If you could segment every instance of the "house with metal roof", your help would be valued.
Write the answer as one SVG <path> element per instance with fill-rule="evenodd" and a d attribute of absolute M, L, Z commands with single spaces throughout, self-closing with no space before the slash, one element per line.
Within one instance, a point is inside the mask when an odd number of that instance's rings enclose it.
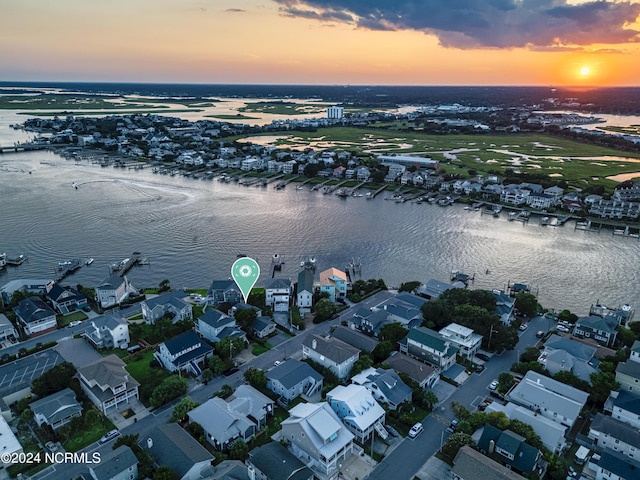
<path fill-rule="evenodd" d="M 304 339 L 302 343 L 303 352 L 303 359 L 308 358 L 315 362 L 332 371 L 338 378 L 343 379 L 347 378 L 353 365 L 359 358 L 360 350 L 347 344 L 336 338 L 326 338 L 315 334 L 311 334 Z"/>
<path fill-rule="evenodd" d="M 486 456 L 469 446 L 463 446 L 458 452 L 453 462 L 452 474 L 454 480 L 524 480 L 524 477 Z"/>
<path fill-rule="evenodd" d="M 445 292 L 451 289 L 458 288 L 465 288 L 464 283 L 460 282 L 447 283 L 436 279 L 429 279 L 426 283 L 419 286 L 417 290 L 417 293 L 429 299 L 433 300 L 437 299 Z"/>
<path fill-rule="evenodd" d="M 30 403 L 29 407 L 33 412 L 36 423 L 41 427 L 46 424 L 55 430 L 68 423 L 74 418 L 82 415 L 82 407 L 76 398 L 75 392 L 68 387 L 58 392 L 34 401 Z"/>
<path fill-rule="evenodd" d="M 391 410 L 396 410 L 399 405 L 405 402 L 411 402 L 413 393 L 412 388 L 405 384 L 396 372 L 392 369 L 384 369 L 371 367 L 352 377 L 352 383 L 363 386 L 371 393 L 376 400 L 383 403 Z"/>
<path fill-rule="evenodd" d="M 43 300 L 38 297 L 29 297 L 19 302 L 13 310 L 18 320 L 22 325 L 26 335 L 31 335 L 43 332 L 57 328 L 56 315 L 55 311 L 48 306 Z"/>
<path fill-rule="evenodd" d="M 296 299 L 296 304 L 302 314 L 310 312 L 313 303 L 314 283 L 314 270 L 311 268 L 305 268 L 298 273 Z"/>
<path fill-rule="evenodd" d="M 451 323 L 439 331 L 440 335 L 451 341 L 458 349 L 459 354 L 468 358 L 469 360 L 473 358 L 480 348 L 482 340 L 482 335 L 477 334 L 471 329 L 455 323 Z"/>
<path fill-rule="evenodd" d="M 195 321 L 195 331 L 200 335 L 212 343 L 217 343 L 224 338 L 229 337 L 233 338 L 238 337 L 246 339 L 246 334 L 239 328 L 235 319 L 218 310 L 209 308 Z"/>
<path fill-rule="evenodd" d="M 600 450 L 606 448 L 614 449 L 625 455 L 635 456 L 640 449 L 640 431 L 628 424 L 609 416 L 598 412 L 590 425 L 588 437 L 594 442 L 594 447 Z"/>
<path fill-rule="evenodd" d="M 90 476 L 94 480 L 137 480 L 138 476 L 138 460 L 130 447 L 126 445 L 123 445 L 111 451 L 106 452 L 100 459 L 100 463 L 90 464 L 89 469 Z"/>
<path fill-rule="evenodd" d="M 267 379 L 267 388 L 277 394 L 284 403 L 287 403 L 302 395 L 309 397 L 321 391 L 324 379 L 322 375 L 314 370 L 308 363 L 294 359 L 290 359 L 264 373 Z"/>
<path fill-rule="evenodd" d="M 439 380 L 439 370 L 430 365 L 398 352 L 392 352 L 393 354 L 383 362 L 397 372 L 405 374 L 417 383 L 424 389 L 431 388 L 436 385 Z"/>
<path fill-rule="evenodd" d="M 620 390 L 640 398 L 640 363 L 630 359 L 625 362 L 618 363 L 616 370 L 616 379 L 620 384 Z"/>
<path fill-rule="evenodd" d="M 535 472 L 539 479 L 543 477 L 546 469 L 546 465 L 542 458 L 542 452 L 538 449 L 526 443 L 523 437 L 509 430 L 501 430 L 489 424 L 486 424 L 478 441 L 478 447 L 479 451 L 496 461 L 504 465 L 508 468 L 528 477 Z"/>
<path fill-rule="evenodd" d="M 204 363 L 206 359 L 213 355 L 213 347 L 204 341 L 193 331 L 187 331 L 159 345 L 154 353 L 154 358 L 167 370 L 171 372 L 182 371 L 191 372 L 196 375 L 200 375 L 202 373 L 200 365 Z"/>
<path fill-rule="evenodd" d="M 507 393 L 506 399 L 519 405 L 530 409 L 538 414 L 571 428 L 577 419 L 588 398 L 588 393 L 533 371 L 529 371 L 520 382 Z"/>
<path fill-rule="evenodd" d="M 142 315 L 145 322 L 152 325 L 165 316 L 171 316 L 173 324 L 183 320 L 189 320 L 193 318 L 192 305 L 183 299 L 188 295 L 182 290 L 175 291 L 160 295 L 152 298 L 148 298 L 141 303 Z"/>
<path fill-rule="evenodd" d="M 418 327 L 410 329 L 408 335 L 400 341 L 400 352 L 404 353 L 411 357 L 415 358 L 434 366 L 442 371 L 446 370 L 455 364 L 458 348 L 448 339 L 437 332 L 425 327 Z"/>
<path fill-rule="evenodd" d="M 322 480 L 326 480 L 335 477 L 338 473 L 341 463 L 353 453 L 353 435 L 340 420 L 327 402 L 320 403 L 301 403 L 292 408 L 289 412 L 290 416 L 281 423 L 282 429 L 281 433 L 282 439 L 288 442 L 291 452 L 310 468 Z"/>
<path fill-rule="evenodd" d="M 278 442 L 269 442 L 250 451 L 249 458 L 246 462 L 248 467 L 254 471 L 255 479 L 260 480 L 312 480 L 314 477 L 313 472 L 299 459 Z"/>
<path fill-rule="evenodd" d="M 147 450 L 158 466 L 166 466 L 176 472 L 180 480 L 197 480 L 207 477 L 212 464 L 215 459 L 213 455 L 180 426 L 176 423 L 161 424 L 154 428 L 148 436 L 140 441 L 141 446 Z"/>
<path fill-rule="evenodd" d="M 357 441 L 362 444 L 372 437 L 375 431 L 382 432 L 381 437 L 385 438 L 389 435 L 384 428 L 385 418 L 385 411 L 377 402 L 369 390 L 364 386 L 355 384 L 351 384 L 346 386 L 339 385 L 326 394 L 326 399 L 332 409 L 345 425 L 354 435 Z"/>
<path fill-rule="evenodd" d="M 489 413 L 494 412 L 502 412 L 511 420 L 518 420 L 531 426 L 540 439 L 542 443 L 549 451 L 560 454 L 564 451 L 567 445 L 566 436 L 568 432 L 568 428 L 561 424 L 553 421 L 527 408 L 519 406 L 509 401 L 505 406 L 499 402 L 492 402 L 486 407 L 485 412 Z"/>
<path fill-rule="evenodd" d="M 117 348 L 126 349 L 130 343 L 130 339 L 128 322 L 120 316 L 115 314 L 105 314 L 86 321 L 83 336 L 94 348 Z"/>
<path fill-rule="evenodd" d="M 130 399 L 138 398 L 138 391 L 139 383 L 133 378 L 129 374 L 125 369 L 125 363 L 115 355 L 113 354 L 98 360 L 78 369 L 77 371 L 81 386 L 83 390 L 95 405 L 105 414 L 109 408 L 114 407 L 118 408 L 122 403 L 128 404 Z"/>

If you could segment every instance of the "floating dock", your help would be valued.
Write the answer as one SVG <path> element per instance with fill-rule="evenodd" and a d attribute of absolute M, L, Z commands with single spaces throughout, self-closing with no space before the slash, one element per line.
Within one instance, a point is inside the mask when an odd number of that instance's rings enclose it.
<path fill-rule="evenodd" d="M 7 257 L 5 260 L 6 265 L 11 266 L 18 266 L 27 261 L 28 257 L 25 255 L 19 255 L 16 257 L 11 258 Z"/>
<path fill-rule="evenodd" d="M 58 263 L 55 269 L 56 273 L 55 281 L 57 282 L 63 279 L 69 275 L 73 273 L 82 267 L 86 263 L 81 259 L 74 259 Z"/>
<path fill-rule="evenodd" d="M 110 266 L 111 273 L 121 277 L 125 275 L 133 266 L 138 265 L 147 265 L 151 263 L 139 252 L 133 252 L 132 256 Z"/>

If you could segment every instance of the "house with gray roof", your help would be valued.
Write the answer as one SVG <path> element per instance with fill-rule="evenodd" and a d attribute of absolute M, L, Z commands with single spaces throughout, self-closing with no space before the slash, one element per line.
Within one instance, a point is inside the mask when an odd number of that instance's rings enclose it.
<path fill-rule="evenodd" d="M 524 477 L 511 470 L 486 456 L 469 446 L 463 446 L 458 452 L 454 460 L 453 465 L 452 472 L 454 480 L 524 480 Z"/>
<path fill-rule="evenodd" d="M 207 477 L 215 457 L 179 425 L 174 423 L 160 425 L 153 429 L 149 435 L 140 442 L 141 446 L 148 449 L 150 455 L 158 466 L 167 466 L 177 473 L 180 480 L 197 480 Z"/>
<path fill-rule="evenodd" d="M 98 349 L 105 348 L 117 348 L 126 349 L 129 345 L 130 339 L 128 322 L 120 316 L 115 314 L 106 314 L 98 316 L 86 321 L 83 336 L 93 347 Z"/>
<path fill-rule="evenodd" d="M 599 450 L 609 448 L 617 451 L 625 455 L 636 456 L 638 451 L 640 451 L 640 431 L 628 424 L 614 418 L 610 416 L 598 413 L 593 420 L 589 429 L 589 437 L 593 442 L 595 447 Z"/>
<path fill-rule="evenodd" d="M 354 436 L 359 443 L 363 444 L 374 435 L 374 432 L 378 432 L 383 439 L 387 439 L 388 433 L 384 428 L 385 418 L 385 410 L 380 406 L 366 387 L 352 383 L 346 386 L 339 385 L 326 394 L 326 399 L 332 409 Z"/>
<path fill-rule="evenodd" d="M 399 405 L 405 402 L 411 402 L 413 393 L 412 388 L 405 384 L 396 372 L 392 369 L 384 369 L 371 367 L 354 376 L 351 380 L 353 384 L 364 386 L 373 396 L 376 400 L 385 404 L 391 410 L 396 410 Z"/>
<path fill-rule="evenodd" d="M 321 391 L 323 384 L 323 376 L 312 368 L 308 363 L 294 359 L 290 359 L 275 367 L 265 373 L 267 380 L 267 388 L 277 394 L 284 403 L 288 403 L 296 398 L 300 395 L 304 395 L 309 398 L 316 393 Z"/>
<path fill-rule="evenodd" d="M 338 378 L 343 379 L 347 378 L 353 365 L 359 358 L 360 350 L 347 344 L 336 338 L 326 338 L 315 334 L 311 334 L 304 339 L 302 343 L 303 351 L 303 359 L 308 358 L 315 362 L 332 371 Z"/>
<path fill-rule="evenodd" d="M 507 402 L 505 406 L 499 402 L 492 402 L 485 409 L 485 413 L 498 412 L 502 412 L 511 420 L 518 420 L 531 426 L 540 439 L 542 443 L 549 451 L 560 454 L 564 451 L 567 445 L 566 436 L 568 432 L 568 428 L 561 424 L 553 421 L 527 408 L 519 406 L 511 402 Z"/>
<path fill-rule="evenodd" d="M 18 320 L 22 325 L 26 335 L 31 335 L 43 332 L 57 328 L 56 315 L 55 311 L 48 306 L 43 300 L 38 297 L 29 297 L 19 302 L 13 310 Z"/>
<path fill-rule="evenodd" d="M 282 438 L 289 442 L 290 451 L 311 469 L 319 479 L 326 480 L 336 477 L 341 465 L 353 452 L 353 435 L 343 424 L 327 402 L 320 403 L 302 403 L 295 406 L 289 411 L 289 417 L 281 422 L 282 432 Z"/>
<path fill-rule="evenodd" d="M 298 276 L 296 298 L 296 302 L 301 314 L 310 312 L 313 303 L 314 283 L 314 270 L 311 268 L 305 268 L 299 272 Z"/>
<path fill-rule="evenodd" d="M 431 388 L 436 385 L 439 380 L 439 370 L 430 365 L 398 352 L 392 352 L 392 355 L 383 362 L 397 372 L 404 374 L 420 385 L 424 389 Z"/>
<path fill-rule="evenodd" d="M 238 326 L 235 319 L 216 309 L 207 309 L 204 314 L 197 318 L 195 325 L 195 331 L 200 335 L 212 343 L 217 343 L 224 338 L 229 337 L 233 338 L 238 337 L 246 339 L 246 335 Z"/>
<path fill-rule="evenodd" d="M 359 308 L 348 321 L 349 328 L 357 330 L 376 337 L 380 335 L 381 328 L 390 323 L 392 323 L 389 319 L 389 314 L 384 310 L 379 310 L 371 311 L 363 308 Z"/>
<path fill-rule="evenodd" d="M 530 370 L 519 383 L 504 397 L 509 401 L 529 409 L 543 416 L 568 427 L 572 428 L 588 398 L 588 393 Z"/>
<path fill-rule="evenodd" d="M 478 442 L 478 447 L 479 451 L 487 456 L 524 476 L 528 477 L 535 472 L 539 479 L 543 477 L 546 469 L 546 465 L 542 458 L 542 452 L 538 449 L 526 443 L 523 437 L 509 430 L 501 430 L 487 423 L 483 429 L 481 436 Z"/>
<path fill-rule="evenodd" d="M 206 303 L 208 305 L 217 305 L 223 303 L 234 305 L 242 300 L 242 294 L 235 281 L 229 278 L 225 280 L 213 280 L 207 292 Z"/>
<path fill-rule="evenodd" d="M 594 471 L 596 480 L 634 480 L 638 478 L 638 471 L 640 471 L 640 463 L 635 459 L 608 448 L 601 452 L 598 456 L 591 456 L 589 463 L 589 468 Z"/>
<path fill-rule="evenodd" d="M 105 452 L 98 463 L 92 464 L 89 468 L 89 472 L 93 480 L 137 480 L 138 476 L 138 460 L 129 446 L 122 445 L 114 450 Z"/>
<path fill-rule="evenodd" d="M 503 324 L 509 326 L 515 318 L 514 309 L 515 311 L 515 298 L 511 297 L 503 291 L 499 290 L 491 290 L 496 299 L 496 306 L 495 313 Z M 524 286 L 516 287 L 522 284 L 515 284 L 510 288 L 524 288 Z"/>
<path fill-rule="evenodd" d="M 11 340 L 15 340 L 18 338 L 18 334 L 13 324 L 4 314 L 0 313 L 0 347 L 3 342 L 11 342 Z"/>
<path fill-rule="evenodd" d="M 625 362 L 618 363 L 616 370 L 616 379 L 620 384 L 620 390 L 640 398 L 640 363 L 630 359 Z"/>
<path fill-rule="evenodd" d="M 288 312 L 293 293 L 293 286 L 291 280 L 289 279 L 276 278 L 271 280 L 265 285 L 266 299 L 265 301 L 266 305 L 271 307 L 273 312 Z"/>
<path fill-rule="evenodd" d="M 113 407 L 117 408 L 123 404 L 128 404 L 130 399 L 138 398 L 138 390 L 139 384 L 125 369 L 125 363 L 113 353 L 78 369 L 77 372 L 82 389 L 102 413 L 106 413 L 108 409 Z"/>
<path fill-rule="evenodd" d="M 252 323 L 251 328 L 252 332 L 259 338 L 265 338 L 274 333 L 276 329 L 276 325 L 269 316 L 260 316 Z"/>
<path fill-rule="evenodd" d="M 278 442 L 269 442 L 250 451 L 249 458 L 246 462 L 248 467 L 255 472 L 255 479 L 260 480 L 312 480 L 314 476 L 312 471 L 294 455 Z"/>
<path fill-rule="evenodd" d="M 183 299 L 188 295 L 182 290 L 178 290 L 144 300 L 141 304 L 143 318 L 145 322 L 152 325 L 165 316 L 171 316 L 173 324 L 183 320 L 191 320 L 193 316 L 191 304 Z"/>
<path fill-rule="evenodd" d="M 446 370 L 455 364 L 458 348 L 448 339 L 437 332 L 425 327 L 418 327 L 410 329 L 408 335 L 400 341 L 400 352 L 404 353 L 411 357 L 418 359 L 435 367 L 442 371 Z"/>
<path fill-rule="evenodd" d="M 630 350 L 630 355 L 629 360 L 640 363 L 640 340 L 636 340 L 632 345 L 631 349 Z"/>
<path fill-rule="evenodd" d="M 635 428 L 640 429 L 640 398 L 623 390 L 618 391 L 612 391 L 611 394 L 604 407 L 604 412 L 609 412 L 612 417 L 625 423 Z"/>
<path fill-rule="evenodd" d="M 350 328 L 343 326 L 338 326 L 331 332 L 331 336 L 340 340 L 364 352 L 370 353 L 375 349 L 378 344 L 378 340 L 373 337 L 369 336 Z"/>
<path fill-rule="evenodd" d="M 248 467 L 245 464 L 238 460 L 225 460 L 213 467 L 212 467 L 206 480 L 254 480 L 249 475 Z"/>
<path fill-rule="evenodd" d="M 13 295 L 16 291 L 34 293 L 40 293 L 44 294 L 56 283 L 50 279 L 17 279 L 8 282 L 0 288 L 0 295 L 5 303 L 11 302 Z"/>
<path fill-rule="evenodd" d="M 119 304 L 126 299 L 132 294 L 136 294 L 137 292 L 129 282 L 126 275 L 121 277 L 117 275 L 113 275 L 103 280 L 95 289 L 96 301 L 103 310 Z"/>
<path fill-rule="evenodd" d="M 213 355 L 213 347 L 204 341 L 193 331 L 188 331 L 160 344 L 154 353 L 154 358 L 167 370 L 171 372 L 184 371 L 199 375 L 202 373 L 200 365 L 204 363 L 206 359 Z"/>
<path fill-rule="evenodd" d="M 537 360 L 553 375 L 561 371 L 566 371 L 572 373 L 579 378 L 589 383 L 591 383 L 590 374 L 598 372 L 599 359 L 594 358 L 597 348 L 585 344 L 568 338 L 553 334 L 549 338 L 544 345 L 544 349 Z"/>
<path fill-rule="evenodd" d="M 74 418 L 82 415 L 82 407 L 76 398 L 75 392 L 68 387 L 58 392 L 37 400 L 31 402 L 29 406 L 34 415 L 34 419 L 40 428 L 45 424 L 55 430 L 68 423 Z"/>
<path fill-rule="evenodd" d="M 419 286 L 417 290 L 417 293 L 429 299 L 434 300 L 438 299 L 443 293 L 451 289 L 458 288 L 465 288 L 464 283 L 460 282 L 449 283 L 440 281 L 436 279 L 429 279 L 426 283 Z"/>
<path fill-rule="evenodd" d="M 56 283 L 51 288 L 45 295 L 47 299 L 55 310 L 59 313 L 65 315 L 82 308 L 88 305 L 87 299 L 76 290 L 68 286 L 61 286 Z"/>
<path fill-rule="evenodd" d="M 245 415 L 256 423 L 258 430 L 266 425 L 268 417 L 272 415 L 275 402 L 270 398 L 263 394 L 255 388 L 249 385 L 243 384 L 238 386 L 232 395 L 226 400 L 230 409 Z"/>
<path fill-rule="evenodd" d="M 617 322 L 615 318 L 609 316 L 604 318 L 596 315 L 590 315 L 586 317 L 581 317 L 576 321 L 573 333 L 577 337 L 582 338 L 593 339 L 601 345 L 609 347 L 613 347 L 617 334 L 616 330 Z"/>

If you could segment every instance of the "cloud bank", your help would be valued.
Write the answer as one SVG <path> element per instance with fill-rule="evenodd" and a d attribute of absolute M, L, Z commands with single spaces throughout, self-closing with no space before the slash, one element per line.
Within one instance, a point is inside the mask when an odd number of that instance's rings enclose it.
<path fill-rule="evenodd" d="M 640 4 L 629 1 L 599 0 L 574 5 L 566 0 L 274 0 L 280 7 L 281 13 L 288 16 L 351 24 L 359 28 L 375 30 L 414 30 L 437 35 L 442 46 L 462 49 L 483 47 L 494 48 L 581 46 L 596 44 L 620 44 L 640 41 L 640 31 L 628 27 L 640 16 Z"/>

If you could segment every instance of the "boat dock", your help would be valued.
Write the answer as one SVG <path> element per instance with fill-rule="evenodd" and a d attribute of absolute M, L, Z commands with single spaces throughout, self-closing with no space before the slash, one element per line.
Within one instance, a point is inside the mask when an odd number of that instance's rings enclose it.
<path fill-rule="evenodd" d="M 278 183 L 274 188 L 279 190 L 285 188 L 285 186 L 298 178 L 300 176 L 295 176 L 288 179 L 286 179 Z M 284 174 L 281 175 L 284 176 Z"/>
<path fill-rule="evenodd" d="M 74 259 L 67 261 L 59 262 L 55 268 L 56 274 L 55 281 L 58 282 L 81 268 L 85 263 L 82 259 Z"/>
<path fill-rule="evenodd" d="M 324 189 L 323 193 L 326 194 L 330 194 L 337 190 L 343 185 L 348 182 L 350 181 L 348 180 L 344 180 L 335 185 L 329 186 L 325 186 Z"/>
<path fill-rule="evenodd" d="M 305 185 L 313 180 L 313 178 L 309 178 L 299 183 L 296 187 L 297 190 L 301 190 L 303 187 Z"/>
<path fill-rule="evenodd" d="M 5 260 L 5 264 L 9 266 L 18 266 L 27 261 L 28 257 L 25 255 L 21 254 L 16 257 L 6 257 Z"/>
<path fill-rule="evenodd" d="M 110 266 L 111 273 L 121 277 L 125 275 L 133 266 L 138 265 L 147 265 L 151 263 L 139 252 L 133 252 L 132 256 Z"/>
<path fill-rule="evenodd" d="M 313 191 L 319 190 L 319 189 L 327 184 L 333 180 L 334 179 L 330 178 L 318 184 L 314 185 L 311 189 Z"/>
<path fill-rule="evenodd" d="M 366 198 L 368 199 L 372 199 L 380 193 L 387 188 L 387 185 L 384 185 L 372 192 L 367 193 Z"/>
<path fill-rule="evenodd" d="M 277 271 L 281 271 L 283 266 L 285 262 L 284 257 L 283 257 L 276 253 L 272 257 L 270 270 L 271 272 L 270 278 L 274 278 L 275 276 L 275 272 Z"/>

